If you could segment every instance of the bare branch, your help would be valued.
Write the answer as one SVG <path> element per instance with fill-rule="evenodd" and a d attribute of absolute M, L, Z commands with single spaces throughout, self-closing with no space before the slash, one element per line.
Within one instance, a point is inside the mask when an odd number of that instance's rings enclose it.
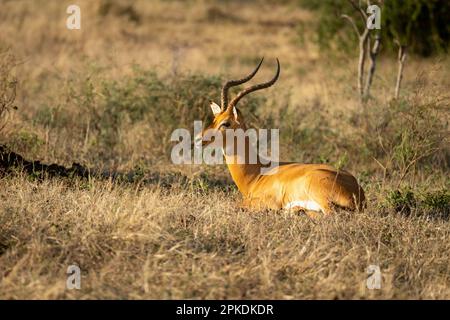
<path fill-rule="evenodd" d="M 348 1 L 356 11 L 358 11 L 362 19 L 364 24 L 366 23 L 367 19 L 367 15 L 365 11 L 362 8 L 360 4 L 357 5 L 354 0 L 348 0 Z"/>
<path fill-rule="evenodd" d="M 406 45 L 401 45 L 399 41 L 395 39 L 395 43 L 399 46 L 398 57 L 398 70 L 396 83 L 395 90 L 394 98 L 397 99 L 399 98 L 401 83 L 403 76 L 404 62 L 405 64 L 407 52 L 406 51 Z"/>
<path fill-rule="evenodd" d="M 372 48 L 370 48 L 370 38 L 368 38 L 368 48 L 369 52 L 370 64 L 369 73 L 367 74 L 367 78 L 364 91 L 364 98 L 366 99 L 369 97 L 370 93 L 370 89 L 375 71 L 376 63 L 376 58 L 378 54 L 380 45 L 380 38 L 378 34 L 375 37 L 375 39 L 374 44 Z"/>
<path fill-rule="evenodd" d="M 343 14 L 342 13 L 341 18 L 347 19 L 350 23 L 358 36 L 359 37 L 361 37 L 361 34 L 353 18 L 345 14 Z"/>
<path fill-rule="evenodd" d="M 364 70 L 367 53 L 366 47 L 368 44 L 369 29 L 365 28 L 363 34 L 360 36 L 359 41 L 359 52 L 360 50 L 358 65 L 358 90 L 360 97 L 361 102 L 363 102 L 364 98 L 364 85 L 363 81 L 364 75 Z"/>
<path fill-rule="evenodd" d="M 358 73 L 358 90 L 361 102 L 363 102 L 367 92 L 370 87 L 373 76 L 373 73 L 375 69 L 374 56 L 371 52 L 370 45 L 370 41 L 369 34 L 370 30 L 366 27 L 367 15 L 365 11 L 362 7 L 361 0 L 359 0 L 358 4 L 353 0 L 347 0 L 351 5 L 359 14 L 363 22 L 364 28 L 361 32 L 359 29 L 355 21 L 352 17 L 348 15 L 342 14 L 341 17 L 349 21 L 359 38 L 359 50 Z M 372 73 L 369 73 L 367 80 L 366 87 L 364 87 L 364 70 L 366 58 L 367 54 L 369 54 L 372 62 L 371 67 Z M 379 40 L 375 44 L 374 50 L 378 53 Z M 367 4 L 370 4 L 370 0 L 366 0 Z"/>

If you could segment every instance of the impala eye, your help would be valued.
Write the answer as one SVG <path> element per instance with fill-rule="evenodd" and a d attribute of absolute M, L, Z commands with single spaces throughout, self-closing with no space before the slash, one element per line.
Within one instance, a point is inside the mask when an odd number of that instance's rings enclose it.
<path fill-rule="evenodd" d="M 228 122 L 225 122 L 221 124 L 220 127 L 220 128 L 224 127 L 227 128 L 228 128 L 232 125 Z"/>

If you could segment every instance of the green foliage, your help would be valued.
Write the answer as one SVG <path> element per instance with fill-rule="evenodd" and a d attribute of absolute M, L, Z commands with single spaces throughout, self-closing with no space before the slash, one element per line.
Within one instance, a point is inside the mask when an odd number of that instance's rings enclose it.
<path fill-rule="evenodd" d="M 100 128 L 101 138 L 107 145 L 112 146 L 118 142 L 120 128 L 131 126 L 139 122 L 145 122 L 160 134 L 164 134 L 160 141 L 167 141 L 172 130 L 176 128 L 193 128 L 193 120 L 204 120 L 209 117 L 210 111 L 208 107 L 210 99 L 216 96 L 220 89 L 221 82 L 219 78 L 213 77 L 194 75 L 179 76 L 167 79 L 161 79 L 152 71 L 146 71 L 136 68 L 133 75 L 118 82 L 104 82 L 102 89 L 103 98 L 100 117 L 98 121 Z"/>
<path fill-rule="evenodd" d="M 39 150 L 45 143 L 36 133 L 32 132 L 23 129 L 17 133 L 12 139 L 9 144 L 15 150 L 22 152 L 26 152 L 30 154 L 34 154 L 39 151 Z"/>
<path fill-rule="evenodd" d="M 450 6 L 447 0 L 406 0 L 402 1 L 384 1 L 382 17 L 382 35 L 388 41 L 384 41 L 385 45 L 390 48 L 395 48 L 392 39 L 398 39 L 400 43 L 408 46 L 412 52 L 425 56 L 444 51 L 448 46 L 450 39 L 450 25 L 448 22 L 450 15 Z"/>
<path fill-rule="evenodd" d="M 441 214 L 447 217 L 450 215 L 450 194 L 449 190 L 445 189 L 446 190 L 441 190 L 436 192 L 426 193 L 424 196 L 423 202 L 425 206 L 432 210 L 436 210 L 440 212 L 441 212 Z"/>
<path fill-rule="evenodd" d="M 422 193 L 418 191 L 414 191 L 410 189 L 406 189 L 404 190 L 392 190 L 388 192 L 386 199 L 389 206 L 397 212 L 408 214 L 414 211 L 419 215 L 424 213 L 432 217 L 445 218 L 450 218 L 450 192 L 446 189 L 440 190 L 433 192 Z"/>
<path fill-rule="evenodd" d="M 412 209 L 416 207 L 416 199 L 414 193 L 410 190 L 401 191 L 399 190 L 393 190 L 388 192 L 387 197 L 387 201 L 390 206 L 397 212 L 410 213 Z"/>
<path fill-rule="evenodd" d="M 98 9 L 98 14 L 103 17 L 110 15 L 116 17 L 122 17 L 136 24 L 140 24 L 142 19 L 141 15 L 135 8 L 133 4 L 116 2 L 109 0 L 102 0 Z"/>
<path fill-rule="evenodd" d="M 346 1 L 332 0 L 315 1 L 303 0 L 299 0 L 300 4 L 306 8 L 315 11 L 319 11 L 317 23 L 314 27 L 315 29 L 315 37 L 312 39 L 323 49 L 332 49 L 335 44 L 341 49 L 347 52 L 349 51 L 353 51 L 354 44 L 357 40 L 357 36 L 349 26 L 345 20 L 341 18 L 341 14 L 346 14 L 350 16 L 354 16 L 356 22 L 360 28 L 362 28 L 362 24 L 357 14 L 353 11 L 351 6 Z"/>
<path fill-rule="evenodd" d="M 450 15 L 450 3 L 446 0 L 404 0 L 400 1 L 388 0 L 381 4 L 379 0 L 371 2 L 380 6 L 381 10 L 381 36 L 383 46 L 392 51 L 397 52 L 396 40 L 408 47 L 410 52 L 424 56 L 445 51 L 448 47 L 450 39 L 450 25 L 447 20 Z M 361 31 L 365 24 L 361 18 L 348 1 L 336 0 L 325 0 L 319 1 L 299 0 L 300 5 L 308 9 L 317 11 L 319 18 L 315 27 L 316 39 L 321 48 L 327 49 L 336 45 L 342 49 L 355 48 L 356 34 L 346 20 L 341 18 L 341 14 L 346 14 L 352 17 Z M 362 2 L 364 11 L 366 8 L 365 1 Z"/>
<path fill-rule="evenodd" d="M 96 156 L 109 160 L 123 155 L 123 134 L 139 125 L 147 128 L 146 133 L 152 135 L 148 140 L 156 145 L 151 154 L 157 158 L 170 156 L 171 145 L 168 141 L 173 130 L 177 128 L 183 128 L 193 131 L 193 120 L 201 120 L 207 123 L 213 118 L 209 105 L 211 100 L 219 102 L 222 83 L 221 77 L 195 74 L 176 75 L 164 77 L 159 76 L 152 70 L 144 70 L 135 65 L 132 74 L 119 80 L 107 81 L 96 78 L 95 72 L 87 76 L 74 77 L 68 84 L 67 101 L 63 106 L 51 107 L 44 104 L 33 117 L 35 123 L 59 129 L 70 128 L 73 138 L 84 142 L 90 148 Z M 253 112 L 261 100 L 257 95 L 247 97 L 241 102 L 241 106 L 245 106 L 246 111 Z"/>

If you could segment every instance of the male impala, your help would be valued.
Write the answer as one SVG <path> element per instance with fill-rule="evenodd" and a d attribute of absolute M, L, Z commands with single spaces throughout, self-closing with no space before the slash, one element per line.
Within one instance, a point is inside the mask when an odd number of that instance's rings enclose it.
<path fill-rule="evenodd" d="M 263 58 L 254 71 L 242 79 L 229 81 L 223 86 L 221 96 L 221 106 L 211 102 L 211 108 L 214 114 L 214 119 L 211 125 L 202 131 L 196 139 L 196 144 L 206 146 L 212 141 L 205 141 L 205 133 L 212 130 L 216 134 L 220 134 L 226 162 L 233 179 L 244 198 L 244 204 L 250 207 L 260 209 L 264 208 L 275 209 L 295 209 L 303 211 L 311 217 L 315 217 L 319 214 L 330 214 L 337 207 L 352 211 L 356 209 L 363 210 L 365 198 L 363 189 L 359 186 L 355 177 L 345 170 L 338 170 L 328 165 L 322 164 L 305 164 L 289 162 L 283 162 L 277 163 L 272 174 L 261 174 L 262 160 L 252 164 L 245 160 L 252 154 L 257 152 L 247 139 L 245 143 L 245 154 L 241 154 L 237 148 L 227 148 L 226 135 L 226 130 L 247 129 L 243 116 L 236 106 L 240 99 L 251 92 L 269 87 L 277 81 L 280 73 L 280 65 L 277 58 L 277 71 L 273 79 L 268 82 L 251 86 L 239 92 L 235 98 L 228 103 L 228 91 L 230 87 L 240 85 L 252 79 L 259 69 L 263 61 Z M 236 146 L 237 142 L 231 145 Z"/>

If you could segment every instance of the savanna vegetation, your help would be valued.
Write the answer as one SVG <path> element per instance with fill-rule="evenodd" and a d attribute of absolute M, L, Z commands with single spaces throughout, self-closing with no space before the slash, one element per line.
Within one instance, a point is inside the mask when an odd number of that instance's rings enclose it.
<path fill-rule="evenodd" d="M 358 43 L 351 26 L 339 16 L 341 11 L 357 20 L 358 14 L 345 0 L 333 7 L 334 1 L 277 1 L 116 1 L 101 0 L 79 1 L 82 15 L 82 30 L 69 30 L 65 27 L 67 3 L 59 1 L 19 1 L 0 2 L 0 297 L 6 299 L 210 298 L 223 299 L 299 299 L 450 298 L 450 245 L 449 112 L 450 60 L 447 52 L 449 24 L 440 18 L 450 10 L 446 1 L 401 1 L 408 11 L 384 0 L 387 15 L 382 18 L 381 47 L 369 97 L 361 102 L 357 89 Z M 247 121 L 256 128 L 279 128 L 281 160 L 330 164 L 353 172 L 367 193 L 367 210 L 356 213 L 341 212 L 315 223 L 299 212 L 251 211 L 240 207 L 240 196 L 224 165 L 172 165 L 170 134 L 175 128 L 193 129 L 193 120 L 211 121 L 210 99 L 219 103 L 221 86 L 226 79 L 242 76 L 252 70 L 262 55 L 267 59 L 255 81 L 266 80 L 273 75 L 275 56 L 281 60 L 281 79 L 270 89 L 247 96 L 239 106 Z M 409 47 L 399 98 L 394 98 L 398 64 L 394 39 Z M 75 264 L 82 270 L 81 290 L 66 289 L 67 266 Z M 379 291 L 366 288 L 368 265 L 379 265 L 383 282 Z M 400 11 L 413 15 L 409 24 L 393 24 Z"/>

